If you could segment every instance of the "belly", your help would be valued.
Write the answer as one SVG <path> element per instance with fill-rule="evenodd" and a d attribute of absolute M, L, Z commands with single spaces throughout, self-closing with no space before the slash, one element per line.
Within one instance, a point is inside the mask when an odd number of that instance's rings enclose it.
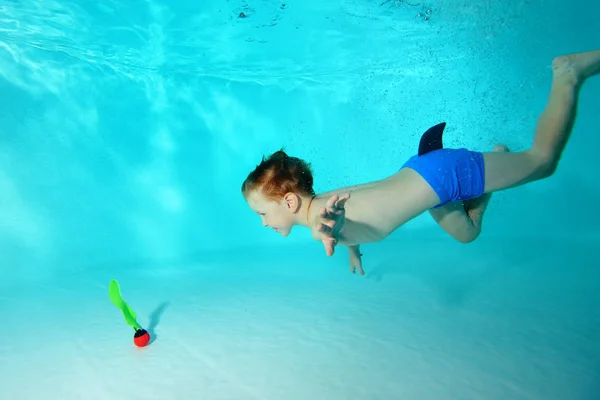
<path fill-rule="evenodd" d="M 346 204 L 348 222 L 354 224 L 357 235 L 349 235 L 348 239 L 360 242 L 382 240 L 400 226 L 431 208 L 439 203 L 439 197 L 427 182 L 415 171 L 408 168 L 404 168 L 392 176 L 362 190 L 351 193 L 351 199 Z"/>

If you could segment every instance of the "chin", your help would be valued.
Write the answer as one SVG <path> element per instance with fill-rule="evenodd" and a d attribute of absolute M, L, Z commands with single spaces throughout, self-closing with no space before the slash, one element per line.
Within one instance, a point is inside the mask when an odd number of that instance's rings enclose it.
<path fill-rule="evenodd" d="M 290 233 L 291 230 L 287 229 L 283 230 L 280 230 L 279 232 L 282 237 L 287 237 Z"/>

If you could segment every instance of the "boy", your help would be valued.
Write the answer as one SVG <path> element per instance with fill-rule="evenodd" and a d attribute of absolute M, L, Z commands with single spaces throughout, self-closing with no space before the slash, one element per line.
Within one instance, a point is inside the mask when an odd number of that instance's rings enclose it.
<path fill-rule="evenodd" d="M 557 57 L 552 62 L 552 85 L 546 107 L 539 117 L 531 148 L 520 152 L 509 152 L 506 147 L 499 145 L 491 152 L 476 152 L 463 149 L 444 149 L 441 145 L 441 125 L 434 127 L 423 136 L 419 154 L 410 158 L 398 172 L 384 179 L 316 195 L 313 189 L 313 179 L 309 164 L 280 150 L 263 160 L 242 184 L 242 194 L 252 210 L 261 217 L 263 226 L 269 226 L 285 237 L 294 225 L 309 226 L 314 239 L 322 241 L 328 256 L 333 255 L 336 244 L 349 246 L 352 272 L 355 268 L 363 275 L 359 244 L 382 240 L 401 225 L 428 210 L 439 225 L 452 236 L 462 242 L 470 242 L 479 235 L 484 211 L 492 192 L 508 189 L 551 176 L 556 169 L 571 132 L 575 118 L 579 91 L 586 79 L 600 73 L 600 50 Z M 337 193 L 345 193 L 341 198 Z"/>

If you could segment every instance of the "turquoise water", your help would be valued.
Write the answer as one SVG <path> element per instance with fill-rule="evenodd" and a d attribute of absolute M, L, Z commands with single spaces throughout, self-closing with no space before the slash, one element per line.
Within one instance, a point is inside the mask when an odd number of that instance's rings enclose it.
<path fill-rule="evenodd" d="M 434 124 L 447 121 L 446 146 L 485 150 L 500 142 L 516 150 L 528 147 L 548 94 L 551 60 L 557 55 L 599 48 L 599 6 L 591 2 L 521 1 L 496 2 L 440 1 L 322 1 L 246 1 L 164 2 L 150 1 L 6 1 L 0 5 L 0 305 L 0 397 L 14 399 L 309 399 L 594 399 L 598 397 L 599 274 L 597 200 L 598 99 L 600 78 L 590 80 L 582 90 L 577 123 L 557 173 L 550 179 L 494 195 L 479 240 L 467 246 L 451 241 L 426 214 L 409 223 L 383 242 L 363 246 L 365 278 L 350 274 L 345 250 L 328 259 L 321 246 L 300 228 L 285 240 L 262 226 L 240 195 L 241 182 L 262 157 L 281 147 L 313 164 L 317 192 L 388 176 L 416 151 L 421 133 Z M 119 279 L 124 295 L 156 340 L 146 349 L 133 348 L 131 330 L 108 299 L 109 279 Z"/>

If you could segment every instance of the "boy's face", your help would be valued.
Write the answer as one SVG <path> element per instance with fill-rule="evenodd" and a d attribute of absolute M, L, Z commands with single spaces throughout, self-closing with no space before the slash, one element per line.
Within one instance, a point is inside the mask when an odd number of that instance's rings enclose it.
<path fill-rule="evenodd" d="M 260 216 L 263 226 L 272 228 L 284 237 L 288 236 L 294 224 L 295 219 L 296 203 L 293 198 L 293 194 L 287 195 L 279 201 L 268 200 L 257 191 L 252 191 L 247 197 L 247 201 L 251 209 Z"/>

